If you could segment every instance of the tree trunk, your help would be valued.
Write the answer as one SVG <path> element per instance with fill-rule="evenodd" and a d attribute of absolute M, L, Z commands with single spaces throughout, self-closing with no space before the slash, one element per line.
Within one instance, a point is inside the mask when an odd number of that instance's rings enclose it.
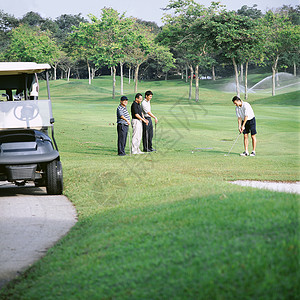
<path fill-rule="evenodd" d="M 248 98 L 248 92 L 247 88 L 248 90 L 247 84 L 248 70 L 248 62 L 247 60 L 245 67 L 245 83 L 244 81 L 245 87 L 245 100 L 249 99 Z"/>
<path fill-rule="evenodd" d="M 240 78 L 240 82 L 242 83 L 243 82 L 244 72 L 243 64 L 241 64 L 240 69 L 241 69 Z"/>
<path fill-rule="evenodd" d="M 192 98 L 192 91 L 193 81 L 194 71 L 192 66 L 189 66 L 190 70 L 190 78 L 189 93 L 189 100 L 193 99 Z"/>
<path fill-rule="evenodd" d="M 91 70 L 88 60 L 87 61 L 88 71 L 89 85 L 91 85 Z"/>
<path fill-rule="evenodd" d="M 112 99 L 115 99 L 116 87 L 116 67 L 114 66 L 112 67 L 113 75 L 113 88 L 112 95 Z"/>
<path fill-rule="evenodd" d="M 70 72 L 71 68 L 70 67 L 68 68 L 67 81 L 70 81 Z"/>
<path fill-rule="evenodd" d="M 134 68 L 134 72 L 131 72 L 134 74 L 132 76 L 134 77 L 132 78 L 135 83 L 135 74 L 136 70 Z"/>
<path fill-rule="evenodd" d="M 183 69 L 181 69 L 181 79 L 182 81 L 184 77 L 183 73 Z"/>
<path fill-rule="evenodd" d="M 165 81 L 169 80 L 168 79 L 168 72 L 166 72 L 165 75 Z"/>
<path fill-rule="evenodd" d="M 188 81 L 188 68 L 186 65 L 185 70 L 186 71 L 185 74 L 186 72 L 185 78 L 186 84 Z"/>
<path fill-rule="evenodd" d="M 212 66 L 212 80 L 215 81 L 216 80 L 215 73 L 215 66 Z"/>
<path fill-rule="evenodd" d="M 120 78 L 121 76 L 120 80 L 121 78 L 120 87 L 120 92 L 122 96 L 123 94 L 123 62 L 120 62 Z"/>
<path fill-rule="evenodd" d="M 131 81 L 131 67 L 129 67 L 129 71 L 127 72 L 129 72 L 128 76 L 129 80 L 128 84 L 130 85 Z"/>
<path fill-rule="evenodd" d="M 135 68 L 135 75 L 134 79 L 135 83 L 135 87 L 134 92 L 137 93 L 138 79 L 139 70 L 140 64 L 137 64 Z"/>
<path fill-rule="evenodd" d="M 275 76 L 276 78 L 276 68 L 275 70 L 274 66 L 272 66 L 272 96 L 275 96 L 275 91 L 276 81 Z"/>
<path fill-rule="evenodd" d="M 54 80 L 56 80 L 57 72 L 57 68 L 55 67 L 53 67 L 54 71 L 54 76 L 53 74 Z"/>
<path fill-rule="evenodd" d="M 294 68 L 294 75 L 296 78 L 297 74 L 297 68 L 295 60 L 293 64 Z"/>
<path fill-rule="evenodd" d="M 196 81 L 194 82 L 196 82 L 195 87 L 195 101 L 198 102 L 199 102 L 199 65 L 196 65 L 195 72 Z"/>
<path fill-rule="evenodd" d="M 233 63 L 235 72 L 235 76 L 236 88 L 236 93 L 239 98 L 240 96 L 240 90 L 239 86 L 238 73 L 238 69 L 235 59 L 236 58 L 232 58 Z"/>
<path fill-rule="evenodd" d="M 276 56 L 276 57 L 273 64 L 272 69 L 272 96 L 275 96 L 275 92 L 276 80 L 276 72 L 279 56 Z"/>

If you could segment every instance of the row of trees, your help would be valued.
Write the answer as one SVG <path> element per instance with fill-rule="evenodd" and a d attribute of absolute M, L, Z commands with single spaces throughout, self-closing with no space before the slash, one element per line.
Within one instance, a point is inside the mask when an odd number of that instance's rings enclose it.
<path fill-rule="evenodd" d="M 91 22 L 87 23 L 82 23 L 69 35 L 68 51 L 73 59 L 80 58 L 87 62 L 89 78 L 90 83 L 91 79 L 90 63 L 96 67 L 107 66 L 112 69 L 113 81 L 113 99 L 115 96 L 116 70 L 118 65 L 120 66 L 121 84 L 121 95 L 123 92 L 123 67 L 126 63 L 130 70 L 134 67 L 135 92 L 137 92 L 139 69 L 142 64 L 151 58 L 156 60 L 163 70 L 167 71 L 173 67 L 175 61 L 168 47 L 158 43 L 155 40 L 155 35 L 149 27 L 137 22 L 132 18 L 127 18 L 111 8 L 104 8 L 100 18 L 90 14 Z"/>
<path fill-rule="evenodd" d="M 193 0 L 170 0 L 163 20 L 164 24 L 160 29 L 155 23 L 142 21 L 119 13 L 111 8 L 103 8 L 99 17 L 91 14 L 88 21 L 80 15 L 62 15 L 54 20 L 42 18 L 38 13 L 30 12 L 20 19 L 0 11 L 0 61 L 25 61 L 48 62 L 53 68 L 53 78 L 56 79 L 57 73 L 64 74 L 68 79 L 72 76 L 80 77 L 87 76 L 90 84 L 97 71 L 107 68 L 111 70 L 113 84 L 112 97 L 115 98 L 117 69 L 121 77 L 120 90 L 123 95 L 124 66 L 128 72 L 129 81 L 134 73 L 134 89 L 136 93 L 141 65 L 144 72 L 156 77 L 172 72 L 183 74 L 186 69 L 186 81 L 190 73 L 190 88 L 189 99 L 192 97 L 193 78 L 195 77 L 195 100 L 199 101 L 199 75 L 210 72 L 215 80 L 215 74 L 231 64 L 235 73 L 237 94 L 240 95 L 239 77 L 245 75 L 245 95 L 247 99 L 247 76 L 249 64 L 270 64 L 274 77 L 273 96 L 275 92 L 275 74 L 279 68 L 287 68 L 293 64 L 295 72 L 299 61 L 300 22 L 299 7 L 284 6 L 276 11 L 270 11 L 264 14 L 254 6 L 250 7 L 244 6 L 236 12 L 227 10 L 217 2 L 212 2 L 211 6 L 207 8 Z M 84 62 L 87 71 L 83 73 L 80 67 Z"/>
<path fill-rule="evenodd" d="M 164 73 L 174 67 L 175 60 L 168 47 L 156 42 L 155 26 L 149 26 L 149 23 L 126 17 L 111 8 L 102 8 L 100 18 L 90 14 L 89 22 L 79 15 L 75 16 L 64 15 L 53 22 L 43 19 L 36 13 L 30 12 L 19 21 L 2 12 L 1 34 L 4 42 L 0 49 L 0 59 L 10 61 L 25 61 L 48 62 L 53 68 L 53 78 L 56 79 L 57 67 L 61 69 L 69 80 L 72 69 L 76 69 L 78 62 L 85 61 L 90 85 L 95 73 L 96 69 L 104 66 L 111 68 L 113 77 L 113 90 L 112 95 L 115 99 L 116 81 L 116 68 L 120 65 L 121 75 L 121 94 L 123 94 L 123 67 L 126 63 L 130 73 L 134 67 L 135 93 L 137 89 L 138 79 L 140 66 L 149 59 L 155 60 Z"/>
<path fill-rule="evenodd" d="M 231 61 L 234 69 L 237 95 L 240 95 L 239 78 L 240 70 L 238 66 L 245 66 L 245 96 L 247 100 L 247 76 L 249 63 L 262 64 L 267 62 L 271 64 L 273 83 L 272 95 L 275 95 L 275 74 L 278 69 L 278 62 L 281 57 L 286 67 L 292 63 L 296 72 L 296 66 L 299 62 L 300 29 L 299 22 L 299 14 L 293 15 L 297 24 L 293 23 L 291 18 L 285 10 L 280 13 L 268 12 L 264 15 L 254 7 L 248 9 L 244 6 L 237 13 L 233 11 L 227 11 L 218 3 L 212 2 L 211 6 L 207 8 L 192 0 L 171 0 L 167 7 L 172 13 L 165 16 L 164 21 L 165 25 L 158 37 L 159 41 L 170 46 L 176 54 L 177 61 L 189 67 L 191 74 L 195 72 L 196 84 L 196 102 L 199 98 L 199 68 L 204 65 L 210 65 L 214 75 L 214 67 L 221 61 Z M 191 98 L 192 79 L 191 75 L 190 87 L 190 96 Z"/>

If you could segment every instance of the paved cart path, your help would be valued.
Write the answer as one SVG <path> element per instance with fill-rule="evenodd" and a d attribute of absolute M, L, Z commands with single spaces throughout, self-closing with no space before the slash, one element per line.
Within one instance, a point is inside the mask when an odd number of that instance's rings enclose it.
<path fill-rule="evenodd" d="M 36 188 L 31 186 L 21 187 L 16 187 L 6 182 L 0 182 L 0 288 L 9 281 L 25 270 L 36 261 L 46 254 L 47 250 L 69 231 L 71 227 L 75 225 L 77 217 L 75 208 L 65 196 L 47 196 L 45 188 Z"/>

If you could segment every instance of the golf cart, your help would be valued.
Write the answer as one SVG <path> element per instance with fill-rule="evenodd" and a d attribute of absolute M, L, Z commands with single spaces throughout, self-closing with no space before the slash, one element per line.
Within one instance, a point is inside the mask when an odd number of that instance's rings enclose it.
<path fill-rule="evenodd" d="M 29 62 L 0 62 L 0 181 L 8 181 L 18 185 L 24 185 L 29 181 L 33 181 L 36 186 L 45 186 L 48 194 L 55 195 L 61 194 L 63 190 L 63 185 L 62 166 L 57 146 L 54 137 L 54 131 L 52 111 L 50 96 L 49 81 L 47 70 L 51 68 L 48 64 L 40 64 Z M 46 79 L 48 95 L 47 99 L 38 100 L 38 93 L 39 87 L 37 74 L 46 71 Z M 47 134 L 51 129 L 52 139 Z"/>

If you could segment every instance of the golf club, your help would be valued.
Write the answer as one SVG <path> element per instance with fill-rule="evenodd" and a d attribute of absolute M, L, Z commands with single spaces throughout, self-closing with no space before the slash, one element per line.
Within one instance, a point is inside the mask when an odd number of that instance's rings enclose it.
<path fill-rule="evenodd" d="M 148 131 L 146 128 L 146 141 L 147 153 L 148 151 Z M 148 125 L 147 124 L 147 126 L 148 126 Z"/>
<path fill-rule="evenodd" d="M 154 149 L 157 149 L 156 140 L 156 130 L 157 124 L 155 121 L 155 129 L 154 142 L 154 146 L 155 144 Z"/>
<path fill-rule="evenodd" d="M 238 139 L 241 134 L 240 131 L 239 133 L 231 148 L 230 149 L 227 154 L 223 155 L 225 156 L 228 156 L 231 151 L 236 143 Z"/>

